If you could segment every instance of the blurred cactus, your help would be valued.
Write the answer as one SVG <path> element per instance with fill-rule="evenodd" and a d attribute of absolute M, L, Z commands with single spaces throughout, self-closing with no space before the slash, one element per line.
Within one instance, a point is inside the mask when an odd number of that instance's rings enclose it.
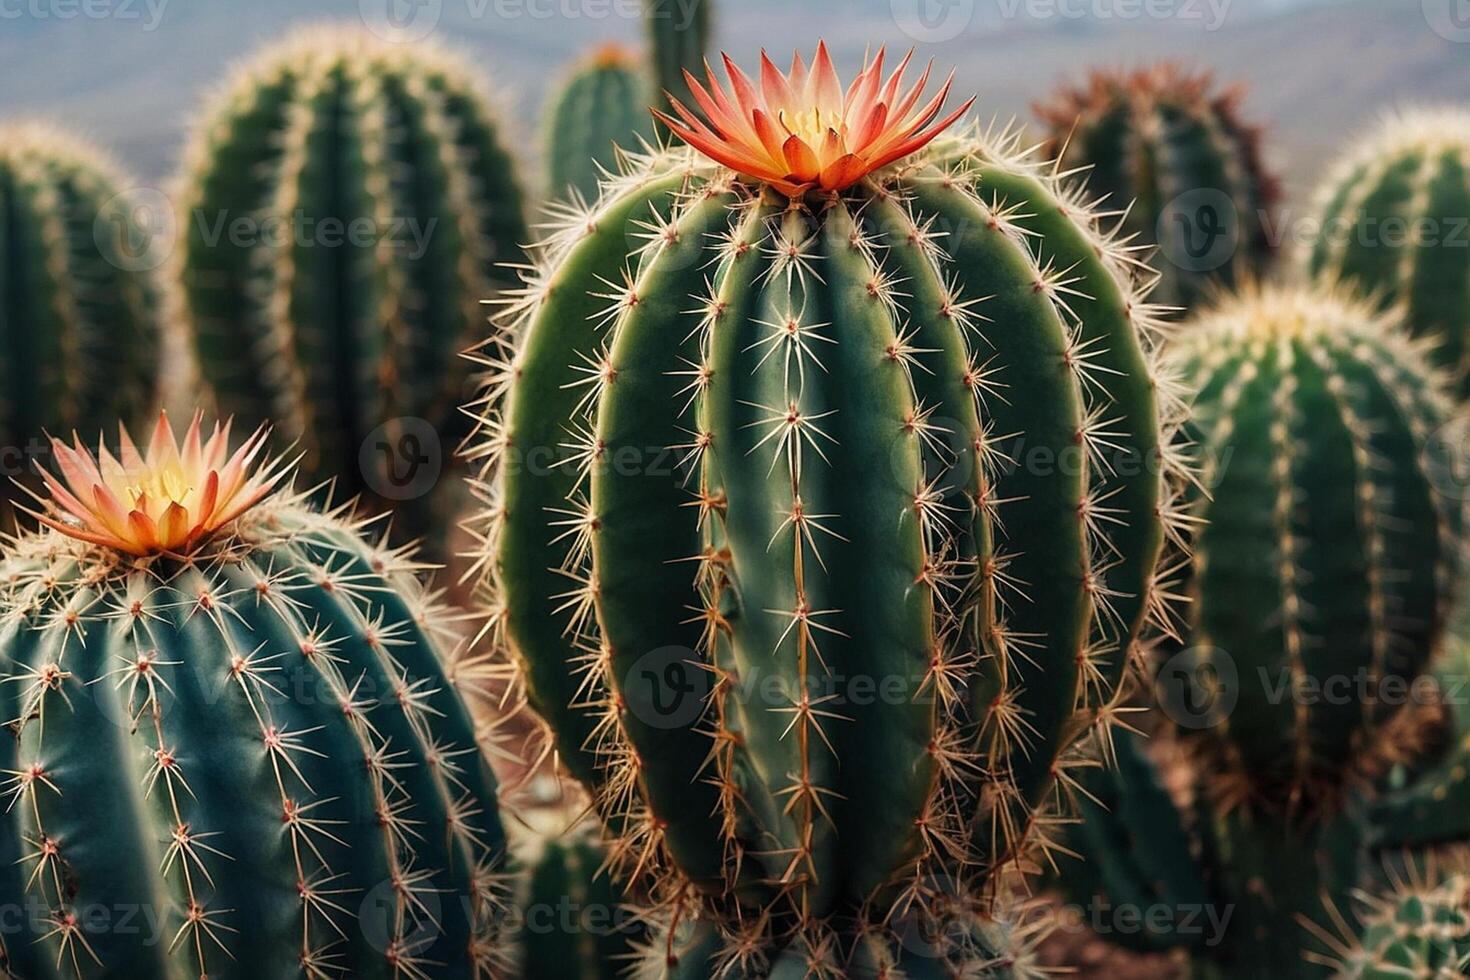
<path fill-rule="evenodd" d="M 521 666 L 530 703 L 547 721 L 560 761 L 592 790 L 613 837 L 610 859 L 678 923 L 694 918 L 715 932 L 715 960 L 737 972 L 772 965 L 837 976 L 898 955 L 908 922 L 941 924 L 934 969 L 989 962 L 969 933 L 1007 877 L 1052 846 L 1079 746 L 1109 731 L 1126 666 L 1166 611 L 1156 563 L 1171 518 L 1168 387 L 1151 370 L 1156 325 L 1125 248 L 1101 231 L 1092 213 L 1007 133 L 963 133 L 832 194 L 741 177 L 685 150 L 638 159 L 544 243 L 521 302 L 483 353 L 488 368 L 478 444 L 486 506 L 477 526 L 494 638 Z M 842 92 L 823 48 L 812 69 L 822 91 Z M 877 92 L 877 62 L 853 86 Z"/>
<path fill-rule="evenodd" d="M 689 105 L 694 104 L 683 72 L 687 71 L 698 77 L 703 69 L 711 41 L 714 0 L 643 0 L 644 17 L 653 68 L 656 103 L 661 108 L 667 108 L 666 93 Z"/>
<path fill-rule="evenodd" d="M 1317 193 L 1314 218 L 1321 223 L 1321 234 L 1306 257 L 1310 273 L 1321 280 L 1347 282 L 1386 306 L 1402 303 L 1413 335 L 1434 338 L 1437 360 L 1452 372 L 1462 395 L 1470 392 L 1470 228 L 1470 110 L 1451 108 L 1411 111 L 1388 120 L 1359 143 L 1333 169 Z"/>
<path fill-rule="evenodd" d="M 1161 276 L 1155 301 L 1192 309 L 1217 285 L 1235 286 L 1263 270 L 1274 256 L 1266 221 L 1279 196 L 1278 181 L 1261 160 L 1262 129 L 1241 117 L 1242 88 L 1220 89 L 1209 74 L 1192 74 L 1171 62 L 1134 71 L 1095 71 L 1082 87 L 1065 88 L 1035 109 L 1048 131 L 1047 153 L 1060 158 L 1064 169 L 1084 168 L 1089 191 L 1120 212 L 1128 211 L 1123 227 L 1141 243 L 1158 244 L 1160 254 L 1154 263 Z"/>
<path fill-rule="evenodd" d="M 648 108 L 650 99 L 649 84 L 636 57 L 618 45 L 608 44 L 596 50 L 586 61 L 575 68 L 566 82 L 552 96 L 546 116 L 545 152 L 550 176 L 548 190 L 554 197 L 566 194 L 569 188 L 584 199 L 596 199 L 601 178 L 617 171 L 617 148 L 636 150 L 653 137 L 653 121 Z"/>
<path fill-rule="evenodd" d="M 1470 977 L 1470 876 L 1452 875 L 1439 885 L 1410 882 L 1385 895 L 1363 895 L 1363 924 L 1360 935 L 1343 942 L 1326 929 L 1321 933 L 1335 951 L 1321 960 L 1336 969 L 1334 980 L 1460 980 Z"/>
<path fill-rule="evenodd" d="M 397 528 L 439 544 L 454 502 L 431 488 L 464 431 L 458 411 L 466 371 L 459 355 L 485 317 L 481 302 L 495 297 L 527 236 L 521 193 L 504 137 L 480 85 L 463 63 L 430 45 L 390 43 L 351 26 L 312 26 L 270 46 L 234 78 L 205 110 L 186 153 L 180 192 L 182 233 L 176 275 L 194 351 L 221 411 L 249 424 L 268 419 L 303 451 L 305 472 L 312 480 L 335 478 L 339 489 L 379 506 L 398 505 Z"/>
<path fill-rule="evenodd" d="M 164 360 L 155 269 L 164 255 L 153 235 L 153 224 L 164 216 L 143 211 L 132 184 L 99 149 L 38 123 L 0 124 L 0 526 L 10 531 L 10 507 L 24 498 L 11 479 L 34 477 L 30 446 L 41 447 L 44 431 L 93 435 L 119 418 L 134 424 L 155 409 Z"/>

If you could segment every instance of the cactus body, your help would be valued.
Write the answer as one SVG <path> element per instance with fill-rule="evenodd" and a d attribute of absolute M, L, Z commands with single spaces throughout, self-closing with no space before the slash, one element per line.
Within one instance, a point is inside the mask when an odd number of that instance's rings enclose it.
<path fill-rule="evenodd" d="M 714 0 L 642 0 L 658 106 L 666 105 L 665 92 L 691 105 L 690 90 L 684 75 L 685 70 L 698 76 L 704 66 L 711 39 Z"/>
<path fill-rule="evenodd" d="M 25 908 L 17 931 L 4 935 L 4 969 L 17 978 L 239 977 L 484 977 L 504 952 L 497 935 L 504 846 L 494 779 L 476 746 L 474 726 L 450 679 L 443 611 L 432 607 L 408 555 L 365 541 L 344 514 L 319 514 L 290 494 L 276 494 L 184 556 L 135 558 L 47 530 L 21 536 L 0 559 L 4 590 L 0 630 L 3 711 L 13 733 L 0 747 L 7 807 L 0 833 L 0 896 Z"/>
<path fill-rule="evenodd" d="M 548 245 L 512 326 L 514 351 L 485 350 L 492 368 L 481 403 L 486 591 L 500 639 L 522 667 L 530 703 L 548 722 L 562 763 L 593 790 L 615 834 L 614 861 L 653 878 L 659 899 L 696 898 L 737 950 L 754 956 L 764 933 L 810 959 L 833 924 L 884 913 L 900 893 L 937 902 L 935 882 L 992 870 L 1048 839 L 1059 800 L 1054 780 L 1089 730 L 1104 728 L 1130 653 L 1159 607 L 1154 568 L 1162 540 L 1161 417 L 1149 364 L 1152 330 L 1119 249 L 1011 137 L 964 136 L 934 147 L 848 191 L 795 202 L 682 151 L 643 161 Z"/>
<path fill-rule="evenodd" d="M 1460 109 L 1409 113 L 1386 123 L 1346 156 L 1319 188 L 1315 216 L 1322 229 L 1306 259 L 1312 276 L 1328 281 L 1341 280 L 1379 299 L 1384 306 L 1399 303 L 1406 309 L 1408 326 L 1415 335 L 1434 338 L 1439 362 L 1452 371 L 1464 394 L 1470 373 L 1470 233 L 1465 224 L 1470 211 L 1470 114 Z"/>
<path fill-rule="evenodd" d="M 1204 767 L 1229 799 L 1284 802 L 1300 814 L 1329 807 L 1362 776 L 1378 773 L 1415 726 L 1402 691 L 1424 673 L 1439 644 L 1457 574 L 1462 508 L 1444 494 L 1426 448 L 1451 417 L 1445 379 L 1397 329 L 1397 322 L 1328 292 L 1271 290 L 1245 295 L 1200 318 L 1179 350 L 1185 373 L 1198 385 L 1194 415 L 1211 499 L 1200 503 L 1190 617 L 1194 652 L 1234 682 L 1233 711 L 1217 726 L 1202 727 L 1190 741 L 1211 760 Z"/>
<path fill-rule="evenodd" d="M 637 149 L 653 136 L 652 118 L 648 111 L 648 83 L 633 57 L 615 45 L 608 45 L 594 53 L 588 61 L 576 69 L 559 91 L 554 94 L 548 111 L 545 150 L 550 175 L 549 192 L 558 197 L 571 191 L 589 200 L 598 197 L 600 179 L 617 169 L 616 148 Z"/>
<path fill-rule="evenodd" d="M 119 417 L 133 422 L 155 407 L 161 360 L 158 296 L 153 270 L 158 263 L 150 228 L 143 226 L 123 195 L 132 188 L 97 149 L 36 124 L 0 125 L 0 445 L 5 452 L 0 464 L 0 517 L 9 531 L 8 506 L 17 492 L 10 479 L 33 475 L 29 446 L 47 431 L 95 433 Z"/>
<path fill-rule="evenodd" d="M 1048 152 L 1061 155 L 1063 166 L 1086 168 L 1089 189 L 1095 194 L 1106 194 L 1109 206 L 1129 210 L 1124 226 L 1141 241 L 1160 246 L 1155 265 L 1162 277 L 1154 299 L 1190 309 L 1208 294 L 1212 284 L 1235 285 L 1263 269 L 1274 254 L 1266 220 L 1279 194 L 1276 180 L 1261 160 L 1259 128 L 1241 118 L 1239 89 L 1219 89 L 1208 75 L 1190 75 L 1170 63 L 1132 72 L 1096 72 L 1084 87 L 1064 90 L 1036 110 L 1049 129 Z"/>
<path fill-rule="evenodd" d="M 1362 935 L 1344 958 L 1335 980 L 1394 980 L 1398 978 L 1423 978 L 1427 980 L 1464 980 L 1470 976 L 1470 878 L 1456 876 L 1433 888 L 1404 887 L 1396 893 L 1369 899 Z"/>
<path fill-rule="evenodd" d="M 204 114 L 188 151 L 180 197 L 182 232 L 176 274 L 194 350 L 221 412 L 251 424 L 268 419 L 304 451 L 306 472 L 314 479 L 336 478 L 338 489 L 380 505 L 400 503 L 400 527 L 417 536 L 440 528 L 449 500 L 426 492 L 460 437 L 457 409 L 464 377 L 459 356 L 501 282 L 497 264 L 513 261 L 526 237 L 522 197 L 498 122 L 466 67 L 434 48 L 378 41 L 364 29 L 312 27 L 263 52 Z"/>

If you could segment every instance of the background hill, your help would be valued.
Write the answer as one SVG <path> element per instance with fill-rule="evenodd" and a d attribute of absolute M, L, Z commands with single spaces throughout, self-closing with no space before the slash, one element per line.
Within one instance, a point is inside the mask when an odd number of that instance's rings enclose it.
<path fill-rule="evenodd" d="M 747 61 L 761 45 L 781 53 L 825 35 L 844 67 L 855 65 L 870 41 L 905 49 L 921 39 L 920 54 L 959 67 L 958 92 L 979 92 L 984 115 L 1027 116 L 1029 104 L 1062 79 L 1077 79 L 1089 64 L 1130 65 L 1161 57 L 1178 57 L 1250 83 L 1250 112 L 1271 124 L 1273 156 L 1287 172 L 1293 197 L 1306 192 L 1326 157 L 1358 128 L 1395 104 L 1463 98 L 1470 89 L 1470 45 L 1447 41 L 1429 28 L 1423 5 L 1458 0 L 1163 0 L 1177 15 L 1159 20 L 1119 15 L 1145 6 L 1137 0 L 724 0 L 741 11 L 720 24 L 719 43 Z M 539 105 L 551 80 L 584 48 L 608 37 L 637 42 L 636 0 L 96 0 L 108 17 L 58 16 L 71 8 L 59 0 L 34 0 L 11 8 L 0 21 L 0 115 L 32 114 L 79 128 L 108 145 L 148 181 L 160 181 L 172 168 L 186 123 L 201 98 L 232 63 L 299 20 L 361 16 L 390 2 L 435 24 L 435 34 L 472 55 L 494 80 L 532 159 Z"/>

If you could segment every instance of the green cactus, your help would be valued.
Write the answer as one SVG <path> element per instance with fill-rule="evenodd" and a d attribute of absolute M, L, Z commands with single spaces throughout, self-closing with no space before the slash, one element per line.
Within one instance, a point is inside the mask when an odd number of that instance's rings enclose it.
<path fill-rule="evenodd" d="M 362 495 L 372 506 L 398 505 L 396 527 L 434 542 L 448 524 L 453 500 L 426 491 L 464 433 L 458 412 L 465 375 L 459 355 L 484 319 L 481 302 L 496 295 L 527 236 L 522 195 L 499 124 L 471 71 L 457 59 L 432 46 L 385 42 L 361 28 L 312 26 L 272 45 L 225 87 L 195 128 L 178 197 L 182 230 L 175 273 L 195 354 L 222 413 L 252 424 L 268 419 L 303 451 L 305 471 L 312 479 L 336 478 L 338 491 Z"/>
<path fill-rule="evenodd" d="M 643 0 L 643 12 L 651 58 L 658 106 L 666 106 L 665 93 L 691 105 L 689 86 L 684 76 L 685 70 L 698 76 L 704 66 L 711 39 L 714 0 Z"/>
<path fill-rule="evenodd" d="M 1401 980 L 1406 977 L 1427 980 L 1464 980 L 1470 976 L 1470 877 L 1453 876 L 1435 887 L 1409 884 L 1388 895 L 1367 897 L 1361 934 L 1345 948 L 1334 942 L 1340 952 L 1323 960 L 1337 967 L 1336 980 Z"/>
<path fill-rule="evenodd" d="M 1378 299 L 1385 307 L 1397 303 L 1406 309 L 1409 329 L 1416 335 L 1435 339 L 1438 361 L 1453 373 L 1463 395 L 1470 391 L 1470 234 L 1465 224 L 1470 211 L 1470 113 L 1460 109 L 1410 111 L 1385 122 L 1348 153 L 1324 181 L 1317 194 L 1314 216 L 1321 230 L 1306 257 L 1309 272 L 1320 280 L 1345 282 Z"/>
<path fill-rule="evenodd" d="M 549 192 L 560 197 L 570 190 L 585 200 L 596 199 L 602 177 L 617 170 L 617 148 L 636 150 L 653 138 L 652 118 L 648 110 L 648 83 L 635 57 L 616 44 L 608 44 L 595 51 L 552 96 L 546 116 L 545 154 L 550 175 Z"/>
<path fill-rule="evenodd" d="M 1047 153 L 1060 156 L 1063 167 L 1085 169 L 1089 188 L 1120 212 L 1128 209 L 1123 227 L 1140 241 L 1159 245 L 1158 268 L 1161 278 L 1154 300 L 1193 309 L 1218 285 L 1233 286 L 1261 272 L 1273 258 L 1274 246 L 1269 235 L 1269 215 L 1279 196 L 1278 181 L 1261 160 L 1261 129 L 1241 118 L 1241 88 L 1219 89 L 1209 74 L 1192 74 L 1169 62 L 1137 71 L 1095 71 L 1084 86 L 1065 88 L 1035 110 L 1048 130 Z M 1195 247 L 1200 241 L 1213 244 L 1201 255 Z"/>
<path fill-rule="evenodd" d="M 32 476 L 31 458 L 44 430 L 95 432 L 120 417 L 134 423 L 156 407 L 162 364 L 159 293 L 153 271 L 161 260 L 150 223 L 161 215 L 140 215 L 131 183 L 98 149 L 37 123 L 0 124 L 0 453 L 0 525 L 10 531 L 10 506 L 22 499 L 11 479 Z"/>
<path fill-rule="evenodd" d="M 626 975 L 646 931 L 635 916 L 626 896 L 605 866 L 605 853 L 597 838 L 595 823 L 557 813 L 546 827 L 536 814 L 529 817 L 536 831 L 518 858 L 524 868 L 517 939 L 519 959 L 516 975 L 525 980 L 619 980 Z"/>
<path fill-rule="evenodd" d="M 157 438 L 146 462 L 126 443 L 118 458 L 57 450 L 70 486 L 100 486 L 93 506 L 54 488 L 48 528 L 23 534 L 0 554 L 0 661 L 6 673 L 0 703 L 11 736 L 0 741 L 6 816 L 0 827 L 0 892 L 8 906 L 0 970 L 15 978 L 170 977 L 269 978 L 484 977 L 505 954 L 499 937 L 504 845 L 494 778 L 477 747 L 475 729 L 455 682 L 475 679 L 475 664 L 452 656 L 455 617 L 434 605 L 410 553 L 363 537 L 364 524 L 343 511 L 320 513 L 264 475 L 237 493 L 239 478 L 257 467 L 260 440 L 228 463 L 209 462 L 225 433 L 201 449 L 196 427 L 181 446 Z M 109 518 L 108 494 L 133 509 L 123 526 Z M 174 534 L 198 516 L 202 533 Z"/>
<path fill-rule="evenodd" d="M 481 355 L 490 369 L 477 412 L 485 510 L 478 524 L 494 638 L 520 665 L 530 703 L 546 721 L 561 763 L 592 790 L 615 836 L 610 859 L 666 904 L 690 903 L 722 933 L 723 955 L 748 964 L 779 948 L 800 959 L 822 959 L 830 930 L 849 932 L 901 902 L 932 908 L 955 879 L 962 895 L 1051 840 L 1063 800 L 1055 777 L 1077 763 L 1080 742 L 1109 728 L 1125 667 L 1165 605 L 1155 568 L 1172 507 L 1161 471 L 1174 463 L 1150 364 L 1156 324 L 1136 285 L 1127 250 L 1103 234 L 1082 201 L 1018 149 L 1015 134 L 972 134 L 947 139 L 843 192 L 794 199 L 681 150 L 642 159 L 544 245 L 521 302 Z"/>

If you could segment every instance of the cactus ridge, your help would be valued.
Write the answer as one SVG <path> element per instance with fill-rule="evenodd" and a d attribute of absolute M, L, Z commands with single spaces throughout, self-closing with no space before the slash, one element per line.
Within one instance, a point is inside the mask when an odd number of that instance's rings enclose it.
<path fill-rule="evenodd" d="M 1106 193 L 1118 207 L 1131 202 L 1125 227 L 1142 241 L 1158 244 L 1162 258 L 1156 263 L 1161 278 L 1154 301 L 1190 308 L 1209 296 L 1212 289 L 1242 283 L 1265 267 L 1275 252 L 1266 219 L 1280 196 L 1279 182 L 1261 159 L 1262 128 L 1243 119 L 1240 106 L 1245 91 L 1239 87 L 1220 88 L 1209 73 L 1194 73 L 1168 62 L 1133 71 L 1096 71 L 1082 87 L 1066 88 L 1034 110 L 1050 132 L 1045 151 L 1070 168 L 1085 169 L 1093 193 Z M 1188 252 L 1191 215 L 1170 210 L 1182 194 L 1217 190 L 1234 209 L 1234 249 L 1219 267 L 1195 270 L 1180 264 Z"/>
<path fill-rule="evenodd" d="M 637 60 L 617 45 L 606 45 L 576 67 L 551 99 L 546 116 L 546 156 L 549 169 L 549 190 L 553 195 L 578 194 L 584 200 L 595 199 L 600 192 L 600 182 L 617 168 L 619 148 L 638 149 L 653 137 L 652 118 L 647 107 L 648 83 Z"/>
<path fill-rule="evenodd" d="M 1175 496 L 1160 473 L 1182 463 L 1162 431 L 1180 403 L 1151 365 L 1157 323 L 1136 282 L 1132 250 L 1104 233 L 1087 201 L 1020 150 L 1015 133 L 974 131 L 810 208 L 761 191 L 683 151 L 634 158 L 591 209 L 562 206 L 560 224 L 479 356 L 487 370 L 472 453 L 482 466 L 479 564 L 495 643 L 514 658 L 559 760 L 594 792 L 612 833 L 611 860 L 625 875 L 650 878 L 657 903 L 714 919 L 723 934 L 722 963 L 751 965 L 774 937 L 817 965 L 836 935 L 893 907 L 939 908 L 948 880 L 1010 869 L 1051 848 L 1085 742 L 1109 736 L 1127 664 L 1150 629 L 1167 621 L 1168 594 L 1155 565 L 1165 533 L 1181 534 Z M 651 711 L 650 678 L 708 678 L 697 717 L 669 725 Z M 903 695 L 857 701 L 834 678 L 896 679 Z M 1037 450 L 1073 463 L 1042 469 L 1008 453 Z"/>
<path fill-rule="evenodd" d="M 498 969 L 506 951 L 499 938 L 505 847 L 493 777 L 477 748 L 475 726 L 454 687 L 472 684 L 479 668 L 455 640 L 454 618 L 416 578 L 423 568 L 408 551 L 361 537 L 367 526 L 344 509 L 319 514 L 293 494 L 268 499 L 190 557 L 135 560 L 47 531 L 19 536 L 1 558 L 0 656 L 9 670 L 0 695 L 14 738 L 4 738 L 3 893 L 36 905 L 3 951 L 7 975 L 26 978 L 108 976 L 311 977 L 482 977 Z M 148 926 L 97 930 L 90 915 L 139 908 L 156 917 L 157 941 L 148 942 Z"/>
<path fill-rule="evenodd" d="M 1451 873 L 1437 883 L 1432 869 L 1428 872 L 1415 870 L 1384 894 L 1359 893 L 1361 924 L 1355 932 L 1340 921 L 1332 928 L 1314 924 L 1313 929 L 1327 952 L 1312 955 L 1313 960 L 1333 971 L 1334 980 L 1391 980 L 1395 978 L 1424 978 L 1430 980 L 1463 980 L 1470 975 L 1470 877 Z"/>
<path fill-rule="evenodd" d="M 313 479 L 337 478 L 340 489 L 382 502 L 401 448 L 423 438 L 406 420 L 423 419 L 434 428 L 446 454 L 463 436 L 457 409 L 465 374 L 459 355 L 482 317 L 479 303 L 514 277 L 497 267 L 517 257 L 526 235 L 522 196 L 503 133 L 484 88 L 461 59 L 430 44 L 405 45 L 379 40 L 364 28 L 314 24 L 299 30 L 243 66 L 206 109 L 188 146 L 178 195 L 182 225 L 173 278 L 200 368 L 223 414 L 253 425 L 268 420 L 303 449 L 305 470 Z M 410 534 L 432 531 L 440 500 L 431 495 L 399 507 Z M 384 424 L 383 451 L 364 442 Z"/>
<path fill-rule="evenodd" d="M 152 229 L 141 227 L 122 195 L 133 186 L 101 150 L 37 122 L 0 125 L 0 446 L 20 450 L 46 430 L 95 432 L 119 418 L 133 423 L 155 408 L 162 355 L 158 312 L 159 294 L 149 254 Z M 7 515 L 14 490 L 9 478 L 30 475 L 28 460 L 6 475 L 6 488 L 0 491 L 0 517 Z"/>
<path fill-rule="evenodd" d="M 1412 110 L 1386 120 L 1343 157 L 1319 187 L 1313 212 L 1323 231 L 1303 257 L 1309 273 L 1321 281 L 1347 283 L 1387 307 L 1397 304 L 1406 310 L 1408 327 L 1415 335 L 1435 338 L 1437 361 L 1452 372 L 1463 393 L 1470 374 L 1470 236 L 1465 216 L 1470 215 L 1470 114 L 1459 108 Z"/>

